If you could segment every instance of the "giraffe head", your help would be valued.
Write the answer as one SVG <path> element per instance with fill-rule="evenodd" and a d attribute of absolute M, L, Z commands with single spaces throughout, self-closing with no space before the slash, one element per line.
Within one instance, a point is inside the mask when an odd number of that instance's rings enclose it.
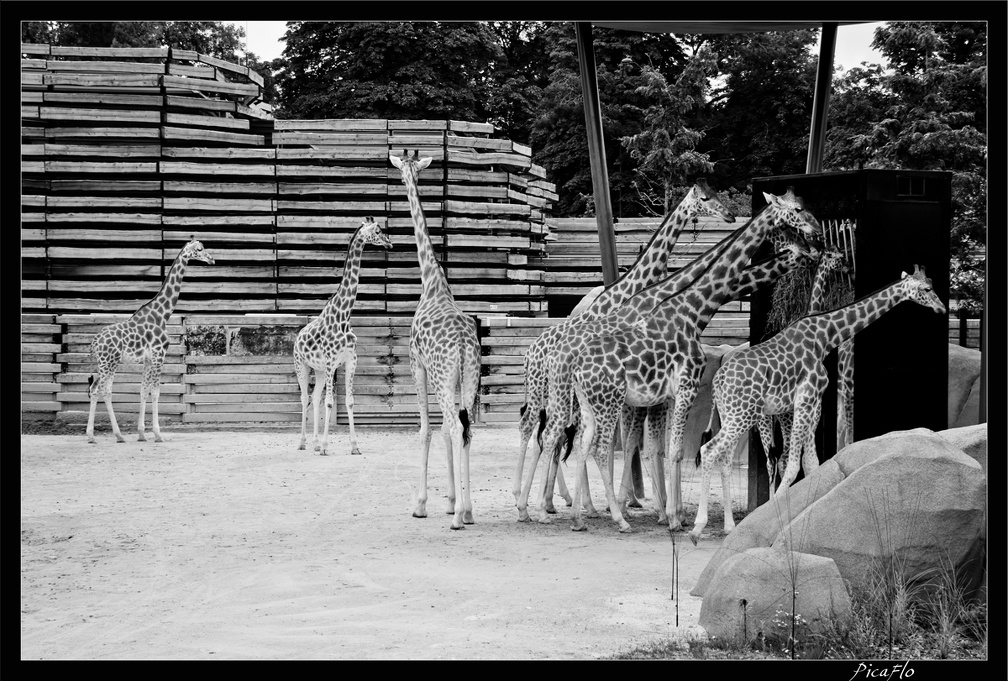
<path fill-rule="evenodd" d="M 718 194 L 712 189 L 704 178 L 699 178 L 691 187 L 682 202 L 688 214 L 693 217 L 703 215 L 722 217 L 725 222 L 732 223 L 736 221 L 736 215 L 724 202 Z"/>
<path fill-rule="evenodd" d="M 837 247 L 830 246 L 823 251 L 819 260 L 819 270 L 826 274 L 837 271 L 847 273 L 850 269 L 845 256 Z"/>
<path fill-rule="evenodd" d="M 776 228 L 790 228 L 818 243 L 822 243 L 822 227 L 814 217 L 805 209 L 803 200 L 795 195 L 792 187 L 788 187 L 787 191 L 782 195 L 778 196 L 764 191 L 764 196 L 768 204 L 765 210 L 772 211 L 771 218 Z"/>
<path fill-rule="evenodd" d="M 419 158 L 418 153 L 415 149 L 411 156 L 405 149 L 401 158 L 390 153 L 390 160 L 394 166 L 401 171 L 403 184 L 408 184 L 406 180 L 410 180 L 414 186 L 416 186 L 419 172 L 429 166 L 433 158 Z"/>
<path fill-rule="evenodd" d="M 905 298 L 911 300 L 940 314 L 946 314 L 947 310 L 945 306 L 934 292 L 931 279 L 927 277 L 923 268 L 915 264 L 913 274 L 908 274 L 904 271 L 900 282 Z"/>
<path fill-rule="evenodd" d="M 369 216 L 365 218 L 360 227 L 361 236 L 365 244 L 369 244 L 382 247 L 387 250 L 393 247 L 392 243 L 382 223 L 376 222 L 373 217 Z"/>
<path fill-rule="evenodd" d="M 204 248 L 201 242 L 197 241 L 193 236 L 189 242 L 182 248 L 182 256 L 187 260 L 195 259 L 212 265 L 215 264 L 215 260 Z"/>

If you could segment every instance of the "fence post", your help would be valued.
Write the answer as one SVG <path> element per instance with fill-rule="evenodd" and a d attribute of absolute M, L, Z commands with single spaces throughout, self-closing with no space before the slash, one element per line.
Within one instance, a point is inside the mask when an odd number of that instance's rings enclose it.
<path fill-rule="evenodd" d="M 958 317 L 959 345 L 962 347 L 968 347 L 968 323 L 966 309 L 961 306 L 958 310 Z"/>

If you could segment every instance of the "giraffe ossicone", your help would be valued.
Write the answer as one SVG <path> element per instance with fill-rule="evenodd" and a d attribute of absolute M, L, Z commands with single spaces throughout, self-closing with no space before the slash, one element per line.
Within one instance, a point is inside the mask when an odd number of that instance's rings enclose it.
<path fill-rule="evenodd" d="M 94 338 L 90 346 L 90 356 L 97 364 L 97 379 L 90 375 L 88 392 L 90 404 L 86 433 L 89 443 L 95 443 L 94 424 L 97 402 L 101 398 L 105 403 L 113 432 L 118 442 L 126 441 L 118 427 L 112 404 L 112 386 L 116 371 L 122 362 L 143 362 L 144 368 L 140 391 L 140 407 L 138 421 L 138 439 L 146 442 L 145 425 L 146 402 L 150 399 L 152 412 L 152 429 L 156 443 L 164 441 L 159 427 L 158 407 L 162 368 L 169 341 L 166 329 L 168 320 L 173 312 L 180 294 L 182 281 L 189 261 L 193 259 L 212 265 L 216 261 L 194 237 L 180 249 L 157 295 L 138 309 L 131 317 L 103 328 Z"/>
<path fill-rule="evenodd" d="M 306 445 L 306 425 L 309 402 L 313 405 L 313 450 L 327 455 L 330 420 L 335 404 L 335 373 L 340 366 L 344 366 L 345 400 L 348 415 L 351 455 L 360 455 L 355 432 L 353 409 L 353 381 L 357 364 L 356 337 L 350 326 L 350 318 L 357 296 L 362 255 L 366 244 L 391 249 L 392 243 L 382 223 L 376 222 L 372 216 L 366 216 L 350 238 L 342 277 L 338 288 L 329 299 L 320 314 L 299 331 L 295 341 L 293 354 L 295 370 L 301 393 L 301 436 L 298 449 L 303 450 Z M 319 437 L 320 402 L 325 390 L 325 420 L 321 443 Z M 309 377 L 313 371 L 315 378 L 315 389 L 309 400 Z"/>

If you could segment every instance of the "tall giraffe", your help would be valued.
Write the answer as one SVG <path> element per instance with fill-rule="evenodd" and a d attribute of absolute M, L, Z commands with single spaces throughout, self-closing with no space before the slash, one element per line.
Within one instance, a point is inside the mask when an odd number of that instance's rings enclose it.
<path fill-rule="evenodd" d="M 848 272 L 849 268 L 844 255 L 834 247 L 826 250 L 820 259 L 814 275 L 810 293 L 807 314 L 815 314 L 825 311 L 823 307 L 826 296 L 826 285 L 829 276 L 835 271 Z M 775 415 L 765 415 L 758 420 L 758 429 L 766 456 L 768 477 L 771 493 L 775 490 L 776 474 L 775 469 L 780 462 L 772 456 L 773 436 L 773 424 L 775 420 L 780 424 L 784 451 L 788 450 L 793 414 L 788 412 Z M 699 450 L 696 464 L 700 465 Z M 814 447 L 814 442 L 810 445 Z"/>
<path fill-rule="evenodd" d="M 767 195 L 768 207 L 696 263 L 697 270 L 679 282 L 680 272 L 638 293 L 607 317 L 578 325 L 555 350 L 550 368 L 548 414 L 543 450 L 553 453 L 562 431 L 577 420 L 572 383 L 588 357 L 599 365 L 595 367 L 601 375 L 619 373 L 629 377 L 619 356 L 606 356 L 605 351 L 617 347 L 607 341 L 605 347 L 595 348 L 592 343 L 600 337 L 610 339 L 617 333 L 647 325 L 642 322 L 659 318 L 654 307 L 674 296 L 692 309 L 704 309 L 706 291 L 721 281 L 734 281 L 754 250 L 773 228 L 800 229 L 811 235 L 821 231 L 815 221 L 806 214 L 800 201 L 790 190 L 783 198 Z M 643 352 L 633 369 L 661 375 L 660 385 L 669 388 L 675 386 L 684 393 L 684 399 L 676 401 L 675 415 L 684 417 L 692 401 L 692 394 L 686 400 L 686 377 L 694 380 L 693 395 L 703 366 L 704 356 L 697 339 L 696 352 L 700 355 L 689 373 L 677 370 L 671 359 L 660 351 L 663 339 L 649 337 L 646 342 L 655 346 Z M 628 391 L 628 384 L 603 378 L 602 382 L 608 381 L 609 398 L 618 395 L 611 403 L 617 405 L 603 448 L 607 458 L 611 451 L 613 431 L 627 397 L 632 398 L 631 406 L 647 406 L 637 401 L 637 385 Z M 614 519 L 624 531 L 630 530 L 614 503 L 610 470 L 611 457 L 603 474 L 607 498 Z M 524 483 L 519 509 L 525 510 L 533 471 Z M 580 497 L 574 501 L 575 529 L 580 529 Z M 584 475 L 584 458 L 579 458 L 579 483 Z M 592 388 L 591 395 L 578 393 L 577 400 L 596 397 Z M 682 432 L 681 425 L 674 445 L 680 447 Z M 670 381 L 668 373 L 675 374 L 675 381 Z M 589 406 L 581 405 L 582 416 Z M 708 314 L 713 315 L 719 303 Z M 584 421 L 577 427 L 586 428 Z M 698 376 L 691 376 L 695 368 Z M 540 522 L 547 519 L 541 514 Z"/>
<path fill-rule="evenodd" d="M 689 536 L 695 545 L 707 521 L 707 498 L 712 468 L 720 462 L 726 509 L 730 508 L 730 492 L 726 482 L 730 464 L 725 464 L 725 455 L 746 432 L 764 415 L 794 411 L 786 470 L 774 498 L 786 492 L 797 475 L 800 458 L 804 449 L 806 475 L 819 466 L 814 447 L 803 447 L 814 432 L 828 378 L 823 360 L 830 351 L 862 330 L 901 302 L 910 301 L 942 314 L 946 313 L 945 306 L 935 293 L 923 269 L 916 265 L 913 275 L 903 272 L 899 280 L 845 307 L 800 318 L 768 340 L 735 353 L 724 362 L 714 376 L 712 390 L 712 423 L 716 415 L 721 419 L 721 430 L 701 448 L 702 469 L 700 502 L 695 524 Z M 727 510 L 725 516 L 725 532 L 734 528 L 734 521 Z"/>
<path fill-rule="evenodd" d="M 296 374 L 301 392 L 302 413 L 299 451 L 306 448 L 306 428 L 309 400 L 309 374 L 314 370 L 315 386 L 311 402 L 313 406 L 313 449 L 326 456 L 331 413 L 334 405 L 335 372 L 340 365 L 345 367 L 345 397 L 352 455 L 360 455 L 355 434 L 353 410 L 353 381 L 357 362 L 356 337 L 350 326 L 350 316 L 355 303 L 358 289 L 362 253 L 366 244 L 392 249 L 392 243 L 383 226 L 371 217 L 366 217 L 350 239 L 341 282 L 318 316 L 301 329 L 296 338 L 293 354 Z M 325 421 L 321 444 L 319 444 L 320 398 L 324 387 L 326 396 Z"/>
<path fill-rule="evenodd" d="M 402 158 L 390 155 L 391 163 L 401 171 L 413 220 L 422 284 L 422 293 L 412 321 L 410 341 L 410 360 L 420 409 L 421 475 L 413 517 L 426 517 L 428 455 L 431 436 L 429 425 L 428 384 L 432 384 L 442 413 L 442 433 L 446 446 L 449 486 L 449 513 L 454 513 L 451 529 L 463 529 L 465 524 L 473 524 L 469 462 L 471 435 L 470 423 L 475 416 L 475 406 L 480 376 L 481 352 L 475 320 L 461 310 L 454 300 L 444 273 L 436 259 L 418 193 L 418 173 L 430 164 L 431 158 L 418 158 L 415 150 L 411 157 L 404 151 Z M 453 452 L 459 453 L 459 469 L 456 477 L 453 461 Z M 459 410 L 455 409 L 456 391 L 459 395 Z"/>
<path fill-rule="evenodd" d="M 213 265 L 216 261 L 193 236 L 183 247 L 175 259 L 158 294 L 151 300 L 143 305 L 129 318 L 103 328 L 92 341 L 89 354 L 98 363 L 98 378 L 89 377 L 90 408 L 86 432 L 89 443 L 94 443 L 94 419 L 98 398 L 104 399 L 117 442 L 124 442 L 113 411 L 111 391 L 116 370 L 122 361 L 144 363 L 144 371 L 141 385 L 138 427 L 138 439 L 146 442 L 145 427 L 146 400 L 151 399 L 152 429 L 156 442 L 163 442 L 159 426 L 158 409 L 161 372 L 169 341 L 166 326 L 178 300 L 182 282 L 189 260 L 194 259 Z"/>
<path fill-rule="evenodd" d="M 706 215 L 720 217 L 727 223 L 735 222 L 735 214 L 703 178 L 699 178 L 692 186 L 678 206 L 663 221 L 631 268 L 600 293 L 582 313 L 546 330 L 532 343 L 524 358 L 525 402 L 521 409 L 519 427 L 521 440 L 513 486 L 513 494 L 517 502 L 521 495 L 523 468 L 529 441 L 538 424 L 538 441 L 545 426 L 545 410 L 548 393 L 547 379 L 549 362 L 556 343 L 566 335 L 574 324 L 599 318 L 607 314 L 636 292 L 666 277 L 668 272 L 668 260 L 677 241 L 687 226 L 699 216 Z M 547 498 L 547 512 L 553 512 L 552 493 Z M 697 274 L 696 270 L 683 270 L 683 277 Z M 558 482 L 563 487 L 562 473 L 558 473 Z"/>
<path fill-rule="evenodd" d="M 839 345 L 837 349 L 838 356 L 837 360 L 838 376 L 837 391 L 838 411 L 837 444 L 838 450 L 854 442 L 854 340 L 851 339 Z"/>

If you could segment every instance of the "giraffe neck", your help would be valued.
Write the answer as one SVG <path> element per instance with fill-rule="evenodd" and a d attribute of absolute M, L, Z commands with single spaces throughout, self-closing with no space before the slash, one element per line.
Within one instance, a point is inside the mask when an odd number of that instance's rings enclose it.
<path fill-rule="evenodd" d="M 740 273 L 732 288 L 729 300 L 734 300 L 751 295 L 761 288 L 775 281 L 783 275 L 798 266 L 803 256 L 793 250 L 787 250 L 775 254 L 769 258 L 744 269 Z M 712 315 L 718 310 L 714 309 L 710 314 Z"/>
<path fill-rule="evenodd" d="M 676 315 L 687 318 L 701 330 L 720 307 L 734 297 L 739 278 L 746 264 L 774 224 L 772 211 L 765 209 L 733 235 L 720 250 L 715 261 L 706 268 L 698 278 L 682 290 L 670 292 L 675 298 L 670 305 L 664 306 L 664 315 Z M 660 304 L 670 299 L 667 294 L 655 303 Z M 761 270 L 755 269 L 750 273 L 754 276 Z"/>
<path fill-rule="evenodd" d="M 595 319 L 607 314 L 625 301 L 637 291 L 661 281 L 668 273 L 668 260 L 678 239 L 693 216 L 693 212 L 682 202 L 666 219 L 655 233 L 633 266 L 602 293 L 595 300 L 583 314 L 588 315 L 585 320 Z"/>
<path fill-rule="evenodd" d="M 808 309 L 809 315 L 823 311 L 822 307 L 825 300 L 826 279 L 829 273 L 826 267 L 820 265 L 816 270 L 811 289 Z"/>
<path fill-rule="evenodd" d="M 142 317 L 160 326 L 165 326 L 175 308 L 181 289 L 182 281 L 187 267 L 188 259 L 182 250 L 178 255 L 172 265 L 158 294 L 138 311 L 136 317 Z"/>
<path fill-rule="evenodd" d="M 816 338 L 817 343 L 823 356 L 842 343 L 848 340 L 906 298 L 906 288 L 900 280 L 843 308 L 824 312 L 804 318 L 812 321 Z"/>
<path fill-rule="evenodd" d="M 361 227 L 354 234 L 349 245 L 343 274 L 340 284 L 336 292 L 331 296 L 319 317 L 321 323 L 329 325 L 336 325 L 344 323 L 349 319 L 356 299 L 359 281 L 361 257 L 365 246 Z"/>
<path fill-rule="evenodd" d="M 416 184 L 416 178 L 403 174 L 408 180 L 405 185 L 413 222 L 424 294 L 437 290 L 449 291 L 447 281 L 443 271 L 437 261 L 429 234 L 425 217 L 420 201 Z"/>

